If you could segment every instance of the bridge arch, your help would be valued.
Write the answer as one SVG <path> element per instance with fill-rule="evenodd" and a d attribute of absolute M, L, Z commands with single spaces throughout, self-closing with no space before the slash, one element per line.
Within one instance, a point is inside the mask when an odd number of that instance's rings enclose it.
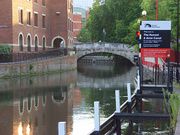
<path fill-rule="evenodd" d="M 119 56 L 128 61 L 130 61 L 128 62 L 134 65 L 135 64 L 134 61 L 129 57 L 125 55 L 127 54 L 124 55 L 112 52 L 104 51 L 102 52 L 97 52 L 87 53 L 83 55 L 79 56 L 78 57 L 77 62 L 83 58 L 87 56 L 89 56 L 97 54 L 105 53 L 110 54 L 115 56 Z"/>
<path fill-rule="evenodd" d="M 109 53 L 115 55 L 120 56 L 126 59 L 132 63 L 132 64 L 136 64 L 134 62 L 134 55 L 136 55 L 138 54 L 133 51 L 133 47 L 130 46 L 126 44 L 118 43 L 106 43 L 102 44 L 98 43 L 87 43 L 83 44 L 75 45 L 76 52 L 77 58 L 78 56 L 78 61 L 85 56 L 91 55 L 97 53 Z"/>

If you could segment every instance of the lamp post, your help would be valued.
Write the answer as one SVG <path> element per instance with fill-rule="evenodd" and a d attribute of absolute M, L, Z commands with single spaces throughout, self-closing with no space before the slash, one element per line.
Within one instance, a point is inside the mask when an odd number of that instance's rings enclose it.
<path fill-rule="evenodd" d="M 106 32 L 104 27 L 103 30 L 103 41 L 105 45 L 105 40 Z"/>
<path fill-rule="evenodd" d="M 156 20 L 158 20 L 158 0 L 156 0 Z"/>
<path fill-rule="evenodd" d="M 177 40 L 176 38 L 177 42 L 177 46 L 176 57 L 177 66 L 176 67 L 176 81 L 179 82 L 179 68 L 178 70 L 179 66 L 179 0 L 177 0 Z"/>

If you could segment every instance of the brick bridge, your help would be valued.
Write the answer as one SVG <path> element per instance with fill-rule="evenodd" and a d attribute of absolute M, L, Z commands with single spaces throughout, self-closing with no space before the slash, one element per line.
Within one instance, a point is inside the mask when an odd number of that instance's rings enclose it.
<path fill-rule="evenodd" d="M 93 43 L 89 44 L 82 44 L 76 45 L 75 44 L 76 54 L 78 58 L 78 60 L 84 57 L 84 56 L 88 56 L 89 55 L 103 52 L 121 56 L 128 60 L 132 63 L 134 64 L 134 56 L 136 53 L 134 52 L 132 47 L 128 47 L 130 46 L 126 44 L 116 43 Z"/>

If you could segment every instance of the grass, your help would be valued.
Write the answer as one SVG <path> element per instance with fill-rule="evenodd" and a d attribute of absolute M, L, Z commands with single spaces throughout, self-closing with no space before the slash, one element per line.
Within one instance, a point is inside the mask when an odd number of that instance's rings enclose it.
<path fill-rule="evenodd" d="M 176 89 L 180 90 L 180 83 L 174 82 L 174 85 Z"/>
<path fill-rule="evenodd" d="M 177 117 L 179 112 L 180 106 L 180 94 L 172 93 L 172 94 L 164 90 L 164 97 L 167 96 L 170 98 L 168 99 L 164 98 L 164 101 L 166 102 L 164 102 L 168 112 L 170 115 L 170 125 L 172 129 L 175 129 L 177 121 Z"/>

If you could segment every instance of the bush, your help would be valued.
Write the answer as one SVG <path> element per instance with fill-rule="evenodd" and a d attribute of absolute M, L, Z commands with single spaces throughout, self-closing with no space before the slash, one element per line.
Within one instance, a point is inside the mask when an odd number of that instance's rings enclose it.
<path fill-rule="evenodd" d="M 12 47 L 8 45 L 0 44 L 0 54 L 11 54 L 12 51 Z"/>

